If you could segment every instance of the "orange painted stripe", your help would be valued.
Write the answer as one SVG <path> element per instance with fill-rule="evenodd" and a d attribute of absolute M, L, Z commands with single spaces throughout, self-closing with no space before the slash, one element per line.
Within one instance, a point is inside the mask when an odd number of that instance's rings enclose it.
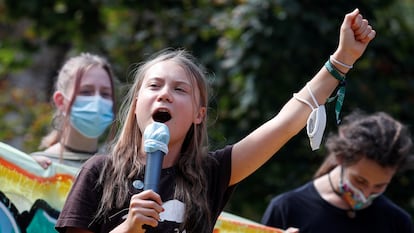
<path fill-rule="evenodd" d="M 240 232 L 251 233 L 255 233 L 259 232 L 264 233 L 283 233 L 284 231 L 278 228 L 269 227 L 264 225 L 258 224 L 252 224 L 243 222 L 236 220 L 230 219 L 223 217 L 219 216 L 218 220 L 213 231 L 213 233 L 217 233 L 224 232 L 222 233 L 230 232 L 234 232 L 235 230 L 239 230 Z"/>
<path fill-rule="evenodd" d="M 41 177 L 29 172 L 26 170 L 0 157 L 0 164 L 7 168 L 11 170 L 13 170 L 27 177 L 40 183 L 49 182 L 56 182 L 64 180 L 73 180 L 74 176 L 68 174 L 58 173 L 51 177 Z"/>

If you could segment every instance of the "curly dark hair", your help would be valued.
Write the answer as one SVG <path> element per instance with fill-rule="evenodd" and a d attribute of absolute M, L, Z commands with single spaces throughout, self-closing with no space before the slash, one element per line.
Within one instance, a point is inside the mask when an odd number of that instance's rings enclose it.
<path fill-rule="evenodd" d="M 326 147 L 328 152 L 328 156 L 313 177 L 319 177 L 327 173 L 338 165 L 338 160 L 342 162 L 345 166 L 354 164 L 364 157 L 374 161 L 383 167 L 394 167 L 401 169 L 406 163 L 412 152 L 413 145 L 409 129 L 403 124 L 384 112 L 379 112 L 369 115 L 360 110 L 356 110 L 349 115 L 345 117 L 336 134 L 330 134 L 326 142 Z"/>

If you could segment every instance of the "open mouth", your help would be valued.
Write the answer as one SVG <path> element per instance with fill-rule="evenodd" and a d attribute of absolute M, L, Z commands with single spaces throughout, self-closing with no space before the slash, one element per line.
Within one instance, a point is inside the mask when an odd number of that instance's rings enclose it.
<path fill-rule="evenodd" d="M 153 120 L 157 122 L 164 123 L 170 120 L 171 118 L 171 116 L 169 112 L 165 111 L 158 111 L 153 114 Z"/>

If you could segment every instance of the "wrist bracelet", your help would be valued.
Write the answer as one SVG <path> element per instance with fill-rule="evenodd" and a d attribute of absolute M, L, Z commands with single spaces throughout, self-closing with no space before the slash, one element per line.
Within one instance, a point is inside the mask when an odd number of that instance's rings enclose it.
<path fill-rule="evenodd" d="M 335 79 L 339 80 L 339 87 L 337 92 L 335 96 L 330 98 L 328 98 L 327 102 L 331 102 L 336 99 L 335 109 L 336 117 L 337 124 L 340 124 L 341 120 L 340 119 L 340 114 L 342 107 L 345 95 L 346 88 L 346 84 L 345 75 L 341 75 L 333 66 L 329 58 L 328 60 L 325 64 L 325 67 L 328 71 Z"/>
<path fill-rule="evenodd" d="M 329 58 L 328 61 L 325 63 L 325 67 L 332 76 L 339 81 L 341 86 L 341 82 L 345 82 L 345 75 L 342 74 L 336 69 L 335 68 L 331 62 Z"/>
<path fill-rule="evenodd" d="M 346 68 L 351 69 L 353 68 L 353 65 L 349 65 L 339 61 L 336 59 L 331 55 L 330 57 L 330 61 L 331 60 L 335 63 L 340 65 Z"/>

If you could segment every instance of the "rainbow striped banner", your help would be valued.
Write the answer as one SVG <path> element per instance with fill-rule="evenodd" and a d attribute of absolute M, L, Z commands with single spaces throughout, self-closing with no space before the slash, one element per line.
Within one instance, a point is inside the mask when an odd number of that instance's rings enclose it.
<path fill-rule="evenodd" d="M 222 212 L 217 221 L 214 229 L 213 233 L 283 233 L 283 230 L 265 226 L 245 218 L 226 212 Z"/>
<path fill-rule="evenodd" d="M 25 232 L 30 233 L 44 233 L 55 232 L 54 227 L 57 218 L 72 184 L 78 169 L 76 168 L 54 163 L 47 169 L 43 169 L 31 156 L 6 144 L 0 142 L 0 232 L 15 233 Z"/>
<path fill-rule="evenodd" d="M 79 169 L 60 164 L 54 163 L 47 169 L 43 169 L 31 156 L 7 144 L 0 142 L 0 233 L 56 233 L 54 226 L 58 217 L 59 213 L 63 206 L 67 195 Z M 214 229 L 214 233 L 283 233 L 281 230 L 264 226 L 244 218 L 229 213 L 223 212 L 218 219 Z"/>

